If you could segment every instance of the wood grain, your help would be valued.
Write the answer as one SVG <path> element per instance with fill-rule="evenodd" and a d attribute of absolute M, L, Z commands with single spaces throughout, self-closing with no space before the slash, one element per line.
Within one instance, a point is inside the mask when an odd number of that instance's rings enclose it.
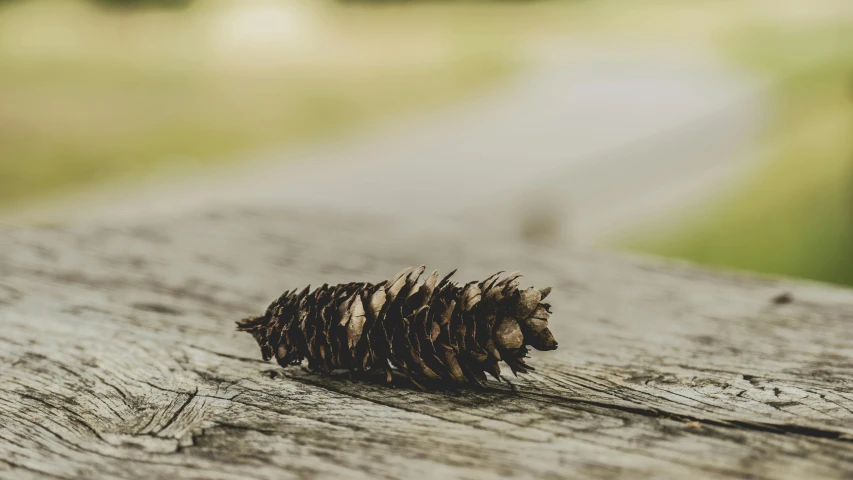
<path fill-rule="evenodd" d="M 374 219 L 303 215 L 280 210 L 238 210 L 134 223 L 10 230 L 0 234 L 0 478 L 497 478 L 851 478 L 853 468 L 853 291 L 822 285 L 700 270 L 682 265 L 581 250 L 414 234 Z M 535 373 L 515 381 L 516 389 L 496 382 L 484 390 L 419 391 L 367 382 L 352 382 L 345 376 L 323 377 L 261 361 L 253 339 L 234 330 L 234 320 L 260 312 L 282 291 L 310 284 L 381 280 L 410 264 L 458 271 L 460 280 L 483 278 L 499 269 L 524 271 L 523 285 L 554 286 L 552 328 L 561 346 L 556 352 L 534 353 Z M 773 301 L 786 292 L 791 302 Z"/>

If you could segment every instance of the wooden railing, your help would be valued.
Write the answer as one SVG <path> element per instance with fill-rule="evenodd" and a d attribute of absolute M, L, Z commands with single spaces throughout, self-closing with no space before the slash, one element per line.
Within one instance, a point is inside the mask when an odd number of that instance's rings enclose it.
<path fill-rule="evenodd" d="M 7 478 L 452 478 L 660 478 L 851 478 L 853 468 L 853 291 L 824 285 L 708 271 L 677 264 L 560 247 L 538 247 L 513 243 L 408 234 L 384 222 L 348 217 L 316 217 L 285 211 L 239 210 L 137 223 L 2 230 L 0 243 L 0 477 Z M 351 381 L 344 375 L 326 377 L 261 361 L 253 339 L 234 330 L 234 320 L 261 312 L 281 291 L 310 284 L 381 280 L 410 264 L 445 270 L 459 268 L 459 280 L 484 278 L 498 270 L 523 270 L 522 285 L 553 286 L 551 327 L 561 345 L 555 352 L 535 352 L 529 362 L 538 370 L 511 385 L 495 382 L 485 389 L 418 391 L 407 386 Z"/>

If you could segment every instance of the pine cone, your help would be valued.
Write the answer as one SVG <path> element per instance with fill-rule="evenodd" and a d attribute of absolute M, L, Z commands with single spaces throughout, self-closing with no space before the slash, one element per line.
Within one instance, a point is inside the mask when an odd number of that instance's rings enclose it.
<path fill-rule="evenodd" d="M 422 283 L 417 283 L 426 268 L 422 266 L 416 269 L 409 267 L 382 284 L 352 283 L 333 286 L 324 285 L 318 289 L 286 292 L 271 304 L 264 315 L 237 322 L 238 330 L 251 333 L 260 346 L 265 361 L 275 356 L 281 366 L 297 365 L 307 358 L 309 369 L 321 372 L 347 368 L 352 373 L 377 371 L 385 373 L 388 383 L 392 380 L 392 365 L 421 389 L 425 383 L 439 381 L 484 385 L 487 372 L 500 380 L 499 360 L 505 361 L 515 375 L 534 369 L 524 363 L 529 346 L 539 350 L 554 350 L 558 345 L 547 325 L 551 306 L 540 301 L 550 293 L 550 288 L 519 290 L 516 279 L 521 275 L 514 273 L 499 281 L 500 272 L 481 282 L 473 282 L 460 286 L 450 280 L 455 270 L 439 282 L 437 270 Z"/>

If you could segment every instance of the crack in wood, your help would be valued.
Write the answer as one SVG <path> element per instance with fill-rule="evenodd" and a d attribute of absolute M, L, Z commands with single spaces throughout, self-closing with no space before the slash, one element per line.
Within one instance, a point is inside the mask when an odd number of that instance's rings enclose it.
<path fill-rule="evenodd" d="M 188 398 L 184 401 L 174 414 L 169 418 L 165 424 L 158 429 L 158 433 L 166 429 L 175 422 L 180 415 L 186 408 L 196 397 L 198 393 L 198 387 L 192 393 L 188 394 Z"/>

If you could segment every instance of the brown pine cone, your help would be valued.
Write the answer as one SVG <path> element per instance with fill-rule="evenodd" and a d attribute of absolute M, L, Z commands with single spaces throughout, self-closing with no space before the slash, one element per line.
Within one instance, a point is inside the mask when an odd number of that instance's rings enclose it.
<path fill-rule="evenodd" d="M 318 289 L 286 292 L 271 304 L 264 315 L 237 322 L 238 330 L 251 333 L 260 346 L 265 361 L 275 356 L 281 366 L 297 365 L 307 358 L 309 369 L 322 372 L 348 368 L 352 373 L 378 371 L 385 372 L 388 382 L 392 379 L 392 366 L 404 374 L 417 386 L 436 381 L 484 385 L 487 372 L 500 380 L 499 361 L 504 360 L 515 374 L 534 370 L 524 362 L 529 346 L 539 350 L 554 350 L 558 345 L 547 326 L 551 305 L 542 302 L 551 288 L 519 290 L 516 272 L 499 281 L 500 272 L 481 282 L 473 282 L 460 286 L 449 280 L 455 270 L 439 282 L 437 270 L 422 283 L 417 283 L 426 268 L 422 267 L 404 269 L 390 280 L 378 284 L 352 283 L 333 286 L 324 285 Z"/>

